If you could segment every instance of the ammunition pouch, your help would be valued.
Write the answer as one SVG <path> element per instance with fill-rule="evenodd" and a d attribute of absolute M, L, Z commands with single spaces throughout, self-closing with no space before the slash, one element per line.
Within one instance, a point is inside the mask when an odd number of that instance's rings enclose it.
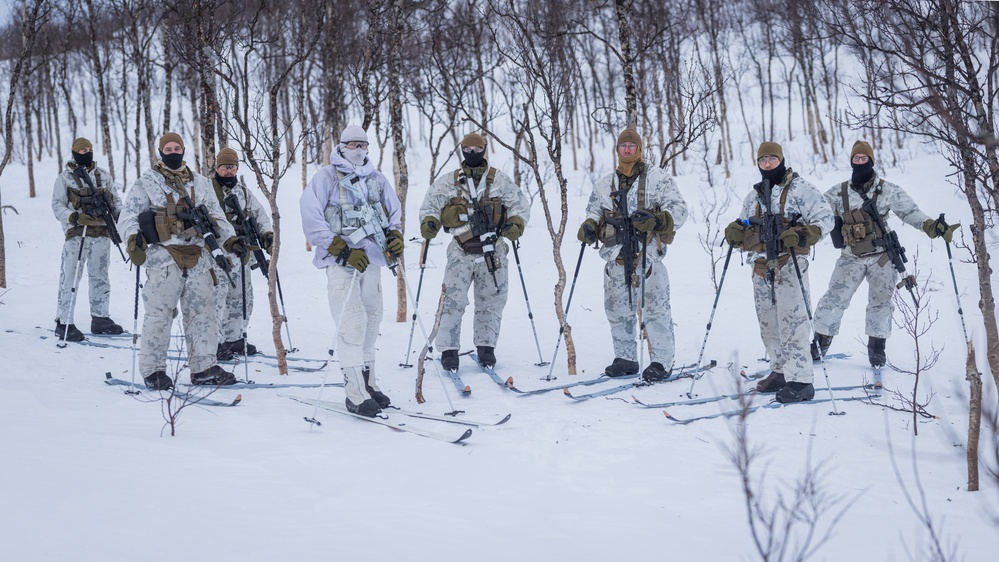
<path fill-rule="evenodd" d="M 753 270 L 753 274 L 762 277 L 766 277 L 768 269 L 767 264 L 767 259 L 765 258 L 759 258 L 754 261 Z M 790 254 L 783 254 L 777 258 L 777 268 L 778 270 L 784 267 L 788 262 L 790 258 Z"/>
<path fill-rule="evenodd" d="M 757 225 L 750 225 L 745 230 L 742 246 L 743 250 L 751 252 L 763 253 L 766 252 L 766 244 L 763 242 Z"/>
<path fill-rule="evenodd" d="M 885 251 L 875 246 L 874 241 L 884 236 L 868 213 L 862 209 L 851 209 L 842 214 L 842 226 L 838 229 L 842 236 L 844 244 L 850 246 L 854 254 L 858 256 L 869 255 Z"/>
<path fill-rule="evenodd" d="M 464 252 L 468 254 L 474 254 L 478 255 L 483 253 L 482 243 L 479 237 L 472 234 L 470 230 L 466 230 L 462 234 L 455 236 L 455 240 Z"/>
<path fill-rule="evenodd" d="M 154 210 L 154 221 L 157 238 L 161 243 L 167 241 L 173 236 L 177 236 L 187 242 L 198 235 L 197 231 L 193 226 L 189 226 L 187 222 L 177 217 L 177 210 L 190 212 L 190 208 L 183 200 L 179 203 L 175 203 L 172 197 L 168 195 L 168 202 L 165 207 Z"/>

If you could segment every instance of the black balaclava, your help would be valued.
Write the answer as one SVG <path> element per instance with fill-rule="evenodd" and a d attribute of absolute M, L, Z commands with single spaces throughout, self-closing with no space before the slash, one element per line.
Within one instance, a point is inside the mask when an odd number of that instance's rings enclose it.
<path fill-rule="evenodd" d="M 161 159 L 167 167 L 173 170 L 179 170 L 183 163 L 184 156 L 183 152 L 179 153 L 165 154 L 161 151 L 160 152 Z"/>
<path fill-rule="evenodd" d="M 75 162 L 78 166 L 89 167 L 93 162 L 93 152 L 88 152 L 83 154 L 74 152 L 72 154 Z"/>
<path fill-rule="evenodd" d="M 230 189 L 235 186 L 238 182 L 238 178 L 236 176 L 226 177 L 216 174 L 216 180 L 223 186 Z"/>
<path fill-rule="evenodd" d="M 485 151 L 479 152 L 466 152 L 462 151 L 464 162 L 469 168 L 476 168 L 482 165 L 482 163 L 485 157 Z"/>
<path fill-rule="evenodd" d="M 782 181 L 786 173 L 785 161 L 782 159 L 777 167 L 776 167 L 771 170 L 767 171 L 760 169 L 761 175 L 763 179 L 769 180 L 771 185 L 777 185 Z"/>
<path fill-rule="evenodd" d="M 869 159 L 865 164 L 855 164 L 851 163 L 852 169 L 853 169 L 851 183 L 857 187 L 861 187 L 871 180 L 874 174 L 874 166 L 873 159 Z"/>

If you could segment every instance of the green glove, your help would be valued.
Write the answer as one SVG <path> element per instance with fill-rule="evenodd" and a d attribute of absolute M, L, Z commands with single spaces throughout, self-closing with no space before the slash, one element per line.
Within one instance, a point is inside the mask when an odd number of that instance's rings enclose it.
<path fill-rule="evenodd" d="M 389 254 L 393 257 L 397 257 L 401 256 L 404 250 L 404 242 L 402 234 L 399 230 L 391 230 L 386 237 L 386 244 Z"/>
<path fill-rule="evenodd" d="M 929 238 L 933 239 L 941 235 L 947 243 L 952 243 L 954 232 L 961 227 L 959 223 L 953 225 L 949 225 L 945 222 L 938 219 L 927 219 L 922 226 L 922 230 L 927 234 Z"/>
<path fill-rule="evenodd" d="M 261 249 L 258 246 L 247 243 L 243 237 L 239 236 L 232 236 L 223 243 L 223 248 L 227 251 L 234 254 L 239 257 L 245 266 L 249 261 L 251 252 Z"/>
<path fill-rule="evenodd" d="M 88 214 L 75 211 L 70 215 L 69 221 L 73 226 L 104 226 L 104 221 L 98 218 Z"/>
<path fill-rule="evenodd" d="M 455 228 L 463 226 L 467 221 L 467 208 L 465 204 L 450 203 L 441 210 L 441 223 L 448 228 Z"/>
<path fill-rule="evenodd" d="M 654 213 L 648 210 L 636 210 L 631 216 L 631 222 L 633 227 L 640 232 L 647 233 L 658 229 L 659 225 L 659 220 Z"/>
<path fill-rule="evenodd" d="M 659 222 L 659 226 L 656 230 L 660 232 L 672 232 L 674 229 L 674 221 L 672 216 L 667 210 L 660 210 L 654 212 Z"/>
<path fill-rule="evenodd" d="M 583 222 L 578 231 L 577 235 L 577 239 L 586 245 L 595 244 L 597 240 L 597 231 L 598 225 L 596 221 L 591 218 Z"/>
<path fill-rule="evenodd" d="M 431 215 L 426 216 L 421 223 L 421 236 L 426 239 L 433 239 L 440 230 L 441 226 L 440 220 Z"/>
<path fill-rule="evenodd" d="M 821 231 L 818 226 L 810 225 L 803 225 L 788 228 L 779 235 L 780 240 L 784 245 L 785 249 L 794 248 L 798 250 L 806 249 L 818 242 L 821 235 Z"/>
<path fill-rule="evenodd" d="M 525 227 L 524 220 L 518 216 L 511 216 L 505 222 L 500 231 L 501 235 L 512 241 L 516 241 L 523 234 Z"/>
<path fill-rule="evenodd" d="M 336 262 L 341 265 L 349 265 L 355 268 L 358 272 L 363 273 L 369 264 L 369 260 L 363 249 L 353 249 L 348 247 L 346 241 L 338 236 L 336 236 L 328 248 L 330 254 L 336 256 Z"/>
<path fill-rule="evenodd" d="M 127 253 L 129 256 L 132 263 L 137 266 L 141 266 L 146 260 L 146 251 L 147 245 L 144 239 L 136 234 L 132 234 L 127 241 Z"/>
<path fill-rule="evenodd" d="M 745 226 L 741 221 L 737 220 L 730 223 L 725 229 L 724 233 L 726 241 L 732 246 L 741 246 L 745 237 Z"/>
<path fill-rule="evenodd" d="M 261 248 L 269 254 L 273 245 L 274 236 L 273 232 L 266 232 L 260 235 L 260 244 Z"/>

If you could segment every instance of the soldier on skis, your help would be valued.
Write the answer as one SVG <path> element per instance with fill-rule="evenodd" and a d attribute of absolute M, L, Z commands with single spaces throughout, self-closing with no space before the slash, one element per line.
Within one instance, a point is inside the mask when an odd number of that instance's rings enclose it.
<path fill-rule="evenodd" d="M 61 269 L 57 302 L 56 333 L 58 337 L 67 341 L 80 342 L 85 337 L 75 325 L 73 307 L 84 267 L 88 269 L 90 312 L 92 317 L 90 331 L 94 334 L 121 334 L 124 329 L 109 318 L 110 279 L 108 274 L 111 241 L 104 217 L 100 216 L 100 206 L 96 198 L 103 198 L 104 209 L 112 214 L 110 221 L 115 222 L 122 205 L 108 170 L 97 166 L 93 161 L 93 149 L 91 141 L 81 137 L 74 141 L 71 148 L 73 158 L 57 178 L 54 186 L 51 206 L 55 216 L 61 223 L 65 236 L 61 262 Z"/>
<path fill-rule="evenodd" d="M 886 181 L 875 172 L 873 148 L 866 142 L 858 139 L 851 149 L 852 177 L 833 186 L 824 194 L 836 219 L 836 229 L 832 234 L 834 246 L 843 250 L 837 261 L 827 291 L 818 302 L 815 314 L 815 332 L 811 350 L 812 358 L 817 361 L 826 353 L 834 337 L 839 333 L 842 316 L 862 281 L 867 280 L 868 287 L 865 331 L 868 337 L 868 356 L 872 367 L 880 367 L 886 364 L 885 343 L 891 332 L 894 307 L 893 297 L 900 272 L 891 264 L 882 240 L 892 232 L 882 232 L 878 222 L 886 225 L 889 211 L 911 226 L 922 229 L 931 239 L 942 235 L 948 243 L 959 225 L 947 225 L 929 217 L 919 209 L 911 197 L 898 185 Z M 869 201 L 873 203 L 883 220 L 875 222 L 863 207 Z"/>
<path fill-rule="evenodd" d="M 463 314 L 468 304 L 468 291 L 472 286 L 475 304 L 473 331 L 473 340 L 481 366 L 491 368 L 496 364 L 495 347 L 498 339 L 502 317 L 508 294 L 508 244 L 505 239 L 516 241 L 523 233 L 530 216 L 529 201 L 520 188 L 506 174 L 490 166 L 485 156 L 486 140 L 481 134 L 469 133 L 461 140 L 463 163 L 452 173 L 444 174 L 430 187 L 420 209 L 421 235 L 428 240 L 436 237 L 442 226 L 453 238 L 447 249 L 447 264 L 444 275 L 445 293 L 444 309 L 436 342 L 444 369 L 452 371 L 458 370 L 461 324 Z"/>
<path fill-rule="evenodd" d="M 807 253 L 833 225 L 833 218 L 827 202 L 815 187 L 786 166 L 782 148 L 778 143 L 766 141 L 759 146 L 757 163 L 762 179 L 745 198 L 740 219 L 732 222 L 725 230 L 726 240 L 734 246 L 740 246 L 753 265 L 752 278 L 754 297 L 762 339 L 771 362 L 771 373 L 756 386 L 759 392 L 777 392 L 777 400 L 786 404 L 814 398 L 812 361 L 809 350 L 810 335 L 809 303 L 804 300 L 808 296 Z M 792 250 L 797 260 L 791 260 Z"/>
<path fill-rule="evenodd" d="M 127 242 L 128 253 L 134 265 L 146 267 L 146 279 L 142 292 L 144 308 L 139 368 L 147 386 L 156 390 L 170 390 L 174 381 L 166 374 L 168 348 L 172 324 L 179 304 L 183 319 L 192 383 L 198 385 L 226 385 L 236 383 L 235 375 L 219 368 L 216 357 L 219 329 L 213 284 L 228 282 L 230 265 L 219 246 L 241 255 L 246 249 L 226 219 L 208 179 L 190 169 L 184 160 L 184 142 L 178 134 L 168 131 L 159 140 L 160 159 L 133 184 L 127 193 L 118 225 Z"/>
<path fill-rule="evenodd" d="M 638 373 L 638 342 L 636 338 L 636 319 L 641 312 L 650 343 L 651 362 L 641 373 L 642 378 L 651 382 L 660 381 L 670 376 L 674 364 L 675 340 L 671 311 L 669 278 L 663 260 L 676 231 L 687 220 L 687 206 L 673 180 L 663 170 L 644 161 L 642 140 L 635 128 L 627 128 L 618 137 L 615 149 L 618 165 L 615 171 L 595 182 L 587 206 L 587 218 L 579 228 L 578 239 L 585 244 L 603 243 L 598 253 L 606 262 L 603 279 L 606 315 L 611 328 L 615 357 L 604 373 L 612 377 Z M 644 276 L 644 295 L 639 291 Z"/>
<path fill-rule="evenodd" d="M 220 334 L 217 354 L 218 360 L 229 360 L 238 354 L 253 355 L 257 353 L 256 347 L 244 341 L 242 335 L 253 309 L 252 278 L 249 267 L 257 262 L 251 251 L 261 249 L 269 254 L 273 240 L 272 223 L 269 212 L 249 190 L 238 181 L 237 175 L 239 162 L 237 152 L 227 147 L 220 150 L 216 158 L 215 171 L 211 178 L 215 194 L 229 222 L 238 233 L 252 220 L 258 228 L 260 247 L 246 246 L 249 251 L 243 256 L 247 261 L 242 265 L 246 269 L 240 273 L 245 279 L 245 322 L 242 302 L 244 290 L 239 280 L 235 289 L 229 283 L 218 283 L 216 287 L 218 310 L 220 321 Z M 243 215 L 237 215 L 233 207 L 225 202 L 227 197 L 234 197 Z"/>
<path fill-rule="evenodd" d="M 405 248 L 401 230 L 401 205 L 396 193 L 385 176 L 375 169 L 368 155 L 368 135 L 358 125 L 347 125 L 331 155 L 331 164 L 321 169 L 310 181 L 300 199 L 303 228 L 307 241 L 315 247 L 313 264 L 327 273 L 329 306 L 336 326 L 335 348 L 346 385 L 346 408 L 353 413 L 371 418 L 390 405 L 390 398 L 381 392 L 376 382 L 375 347 L 383 311 L 381 276 L 383 266 L 393 267 Z"/>

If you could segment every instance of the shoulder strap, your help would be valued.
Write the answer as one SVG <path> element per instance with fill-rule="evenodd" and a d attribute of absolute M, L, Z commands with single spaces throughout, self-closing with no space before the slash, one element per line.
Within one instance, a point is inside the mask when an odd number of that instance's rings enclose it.
<path fill-rule="evenodd" d="M 639 181 L 637 195 L 637 210 L 644 210 L 646 207 L 646 202 L 647 194 L 646 190 L 647 184 L 648 167 L 644 166 L 639 176 Z"/>
<path fill-rule="evenodd" d="M 779 203 L 779 211 L 782 216 L 785 216 L 785 208 L 787 199 L 790 189 L 790 183 L 787 185 L 782 187 L 782 192 L 780 196 Z M 796 175 L 793 177 L 797 177 Z"/>
<path fill-rule="evenodd" d="M 849 181 L 844 181 L 841 185 L 841 195 L 843 206 L 843 211 L 844 213 L 850 210 L 849 197 L 848 193 L 849 185 Z"/>

